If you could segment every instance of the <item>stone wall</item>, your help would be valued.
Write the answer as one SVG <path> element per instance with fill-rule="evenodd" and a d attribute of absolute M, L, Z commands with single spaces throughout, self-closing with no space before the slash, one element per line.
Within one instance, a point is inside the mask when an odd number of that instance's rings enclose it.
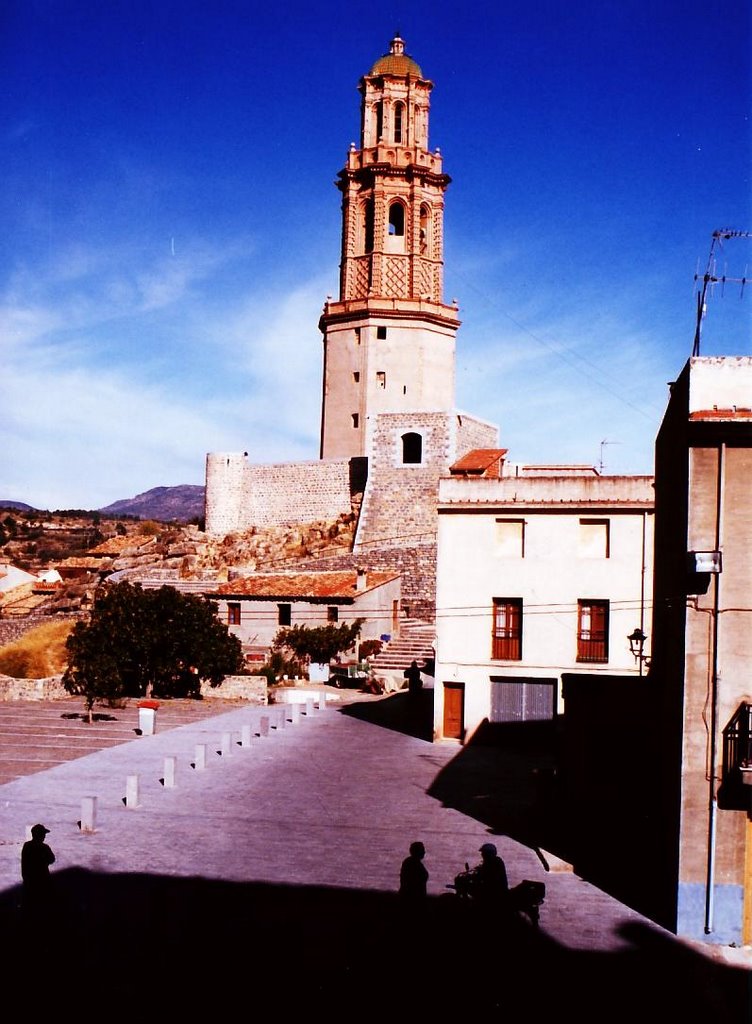
<path fill-rule="evenodd" d="M 325 520 L 334 520 L 352 509 L 351 460 L 334 460 L 276 464 L 248 464 L 245 453 L 211 453 L 207 456 L 206 467 L 205 529 L 208 535 L 220 536 L 254 527 L 285 526 Z"/>
<path fill-rule="evenodd" d="M 69 696 L 62 683 L 62 675 L 41 679 L 20 679 L 0 674 L 0 701 L 28 700 L 50 700 L 61 699 Z M 243 675 L 241 676 L 226 676 L 221 685 L 213 688 L 208 682 L 201 685 L 201 696 L 205 699 L 240 700 L 260 704 L 267 704 L 267 680 L 265 676 Z"/>
<path fill-rule="evenodd" d="M 4 646 L 18 640 L 31 630 L 39 626 L 52 622 L 56 622 L 62 619 L 69 619 L 75 622 L 83 616 L 76 614 L 67 615 L 61 614 L 49 615 L 43 614 L 25 616 L 0 618 L 0 646 Z"/>

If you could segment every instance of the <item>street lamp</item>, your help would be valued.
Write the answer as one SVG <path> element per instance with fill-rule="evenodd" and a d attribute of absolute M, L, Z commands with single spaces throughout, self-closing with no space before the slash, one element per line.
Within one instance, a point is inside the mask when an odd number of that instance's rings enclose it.
<path fill-rule="evenodd" d="M 627 637 L 629 642 L 630 650 L 636 660 L 638 660 L 641 666 L 644 659 L 643 651 L 645 642 L 647 640 L 647 636 L 639 626 Z"/>

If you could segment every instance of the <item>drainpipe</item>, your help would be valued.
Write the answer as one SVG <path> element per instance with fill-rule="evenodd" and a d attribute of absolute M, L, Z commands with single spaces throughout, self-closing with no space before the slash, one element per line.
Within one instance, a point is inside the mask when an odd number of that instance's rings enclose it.
<path fill-rule="evenodd" d="M 711 713 L 710 732 L 708 808 L 709 813 L 707 871 L 706 884 L 704 933 L 711 934 L 714 930 L 714 892 L 717 825 L 716 766 L 718 702 L 718 638 L 720 573 L 714 573 L 714 599 L 712 615 Z M 721 443 L 718 452 L 718 464 L 716 510 L 715 551 L 721 551 L 723 480 L 725 465 L 725 444 Z"/>

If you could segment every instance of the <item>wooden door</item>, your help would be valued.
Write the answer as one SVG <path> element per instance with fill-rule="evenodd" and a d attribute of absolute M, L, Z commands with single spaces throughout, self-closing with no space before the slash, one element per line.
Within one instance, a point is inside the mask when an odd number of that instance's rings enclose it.
<path fill-rule="evenodd" d="M 465 683 L 444 683 L 443 737 L 462 740 L 464 736 L 464 695 Z"/>

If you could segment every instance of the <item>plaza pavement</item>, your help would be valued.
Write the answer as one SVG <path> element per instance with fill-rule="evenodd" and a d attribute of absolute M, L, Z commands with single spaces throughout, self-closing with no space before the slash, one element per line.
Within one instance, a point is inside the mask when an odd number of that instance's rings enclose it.
<path fill-rule="evenodd" d="M 345 1020 L 412 1019 L 418 1012 L 442 1020 L 471 1013 L 498 1020 L 545 1021 L 573 1015 L 578 1021 L 659 1020 L 746 1023 L 750 1007 L 750 963 L 724 963 L 672 935 L 591 885 L 546 854 L 503 834 L 494 834 L 470 808 L 484 797 L 475 772 L 461 801 L 461 747 L 429 742 L 400 728 L 406 695 L 350 700 L 346 692 L 337 700 L 317 700 L 302 692 L 297 705 L 242 706 L 174 728 L 148 734 L 0 785 L 0 922 L 5 996 L 31 997 L 37 983 L 59 1013 L 67 1007 L 81 1016 L 120 1006 L 147 1020 L 210 1011 L 213 1017 L 269 1010 L 284 1020 L 302 1013 Z M 455 898 L 446 885 L 490 838 L 506 862 L 511 885 L 532 878 L 547 884 L 539 929 L 483 919 Z M 30 826 L 39 820 L 50 829 L 57 900 L 46 920 L 30 928 L 19 909 L 20 849 Z M 430 896 L 423 914 L 406 915 L 396 896 L 400 863 L 415 838 L 425 843 Z"/>

